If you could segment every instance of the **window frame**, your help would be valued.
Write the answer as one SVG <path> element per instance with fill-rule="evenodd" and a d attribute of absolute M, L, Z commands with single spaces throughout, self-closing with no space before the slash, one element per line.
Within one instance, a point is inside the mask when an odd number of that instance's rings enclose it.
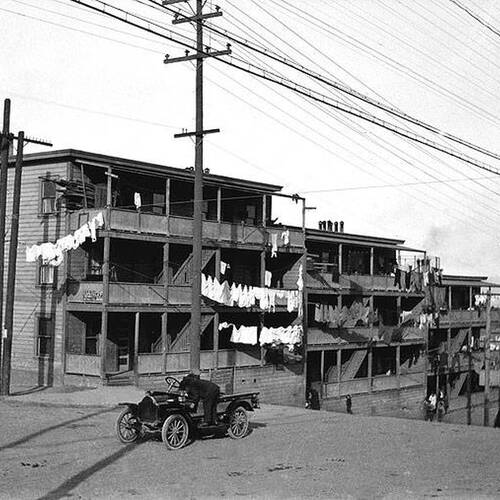
<path fill-rule="evenodd" d="M 57 288 L 57 273 L 56 266 L 52 266 L 49 264 L 45 264 L 38 260 L 36 270 L 36 280 L 35 282 L 37 287 L 46 288 Z M 53 277 L 52 282 L 42 282 L 41 278 L 42 268 L 52 268 Z"/>
<path fill-rule="evenodd" d="M 54 355 L 53 349 L 54 351 L 55 327 L 55 319 L 54 315 L 50 314 L 38 313 L 35 320 L 35 338 L 34 336 L 35 344 L 35 357 L 39 358 L 48 359 L 53 359 Z M 42 354 L 40 351 L 40 338 L 48 339 L 49 348 L 47 352 Z M 41 320 L 49 322 L 50 326 L 46 331 L 45 335 L 40 335 L 41 327 Z"/>
<path fill-rule="evenodd" d="M 58 213 L 57 204 L 57 195 L 56 178 L 40 177 L 39 192 L 39 204 L 38 208 L 40 217 L 43 217 L 56 214 Z M 44 196 L 44 183 L 48 183 L 48 182 L 52 183 L 54 188 L 54 196 Z M 44 211 L 44 200 L 47 199 L 53 200 L 53 206 L 51 211 Z"/>

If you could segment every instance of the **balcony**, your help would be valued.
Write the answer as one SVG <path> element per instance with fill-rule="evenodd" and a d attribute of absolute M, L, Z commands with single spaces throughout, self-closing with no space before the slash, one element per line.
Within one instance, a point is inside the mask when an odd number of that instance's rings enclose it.
<path fill-rule="evenodd" d="M 331 289 L 336 291 L 347 290 L 354 293 L 366 291 L 375 292 L 379 292 L 402 293 L 401 289 L 394 285 L 394 277 L 387 275 L 352 275 L 342 274 L 334 279 L 333 273 L 322 272 L 309 272 L 307 278 L 307 286 L 311 289 L 326 290 Z"/>
<path fill-rule="evenodd" d="M 165 290 L 163 285 L 132 283 L 110 283 L 109 292 L 109 304 L 124 305 L 130 304 L 137 305 L 165 305 Z M 82 282 L 69 282 L 67 295 L 69 304 L 101 304 L 103 296 L 103 286 L 102 282 Z M 191 288 L 189 284 L 186 286 L 170 286 L 168 290 L 168 304 L 173 305 L 187 305 L 191 303 Z"/>
<path fill-rule="evenodd" d="M 191 304 L 191 285 L 169 285 L 166 292 L 164 285 L 141 283 L 133 283 L 111 282 L 109 285 L 109 305 L 143 305 L 160 306 L 169 305 L 180 306 L 182 305 L 187 306 Z M 102 304 L 103 296 L 103 286 L 102 282 L 73 281 L 68 283 L 67 290 L 67 298 L 68 304 Z M 285 311 L 287 306 L 287 298 L 275 298 L 276 311 Z M 221 304 L 220 307 L 226 307 Z"/>
<path fill-rule="evenodd" d="M 480 311 L 473 309 L 475 310 L 453 310 L 445 312 L 440 314 L 439 325 L 441 327 L 445 327 L 449 325 L 450 327 L 467 326 L 471 325 L 476 326 L 486 324 L 486 311 Z"/>
<path fill-rule="evenodd" d="M 184 238 L 190 238 L 193 233 L 193 222 L 192 218 L 159 215 L 150 213 L 141 213 L 133 211 L 111 208 L 110 226 L 111 230 L 131 233 Z M 270 244 L 272 233 L 278 234 L 278 246 L 281 242 L 282 228 L 254 226 L 243 223 L 220 222 L 204 220 L 203 225 L 203 240 L 262 247 L 261 246 Z M 70 230 L 74 231 L 94 216 L 101 210 L 105 214 L 105 209 L 78 210 L 70 214 Z M 289 228 L 289 249 L 302 252 L 304 241 L 302 230 L 294 228 Z"/>

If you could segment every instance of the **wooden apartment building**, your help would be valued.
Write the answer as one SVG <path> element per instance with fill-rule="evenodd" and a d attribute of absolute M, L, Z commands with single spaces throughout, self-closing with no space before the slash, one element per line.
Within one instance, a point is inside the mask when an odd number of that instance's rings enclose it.
<path fill-rule="evenodd" d="M 278 298 L 272 308 L 228 305 L 204 297 L 202 311 L 201 366 L 204 375 L 219 383 L 225 391 L 260 390 L 263 401 L 285 404 L 303 405 L 307 386 L 317 389 L 323 408 L 345 411 L 345 396 L 352 395 L 354 411 L 367 414 L 395 414 L 418 411 L 426 394 L 437 384 L 446 386 L 448 395 L 463 392 L 465 380 L 463 346 L 481 337 L 485 316 L 472 308 L 472 296 L 489 284 L 481 277 L 440 276 L 440 282 L 426 283 L 424 277 L 432 268 L 425 251 L 406 247 L 402 240 L 344 233 L 342 224 L 322 224 L 320 229 L 284 226 L 275 219 L 272 200 L 281 195 L 280 186 L 204 173 L 203 273 L 221 282 L 296 294 L 302 277 L 303 314 L 288 307 L 286 298 Z M 66 150 L 26 155 L 23 168 L 12 363 L 14 383 L 46 385 L 59 384 L 133 384 L 150 387 L 161 383 L 165 374 L 181 375 L 189 371 L 189 351 L 192 260 L 193 171 L 80 151 Z M 303 326 L 303 344 L 294 350 L 231 341 L 231 328 L 226 325 L 266 328 Z M 65 254 L 56 267 L 40 258 L 28 263 L 25 250 L 72 234 L 100 215 L 105 225 Z M 7 214 L 11 206 L 13 168 L 9 170 Z M 433 355 L 442 352 L 437 370 Z M 303 201 L 292 197 L 289 201 L 293 206 Z"/>
<path fill-rule="evenodd" d="M 71 150 L 26 155 L 23 172 L 13 344 L 13 380 L 31 383 L 135 384 L 150 386 L 160 382 L 165 374 L 181 374 L 189 371 L 189 349 L 192 260 L 193 171 Z M 203 273 L 219 280 L 251 287 L 265 287 L 266 272 L 272 277 L 271 288 L 297 291 L 299 270 L 306 254 L 303 228 L 285 228 L 273 221 L 272 199 L 282 188 L 272 185 L 204 173 Z M 236 307 L 205 300 L 202 311 L 201 369 L 229 391 L 260 388 L 264 400 L 301 405 L 304 396 L 303 355 L 289 356 L 289 363 L 284 364 L 279 352 L 256 345 L 231 343 L 231 328 L 218 330 L 221 323 L 274 328 L 303 323 L 297 311 L 290 311 L 282 297 L 272 309 L 263 311 L 257 307 Z M 57 266 L 46 264 L 42 258 L 26 263 L 25 249 L 72 234 L 100 213 L 105 221 L 93 242 L 90 237 L 64 255 L 63 262 Z M 9 170 L 9 187 L 13 176 Z"/>

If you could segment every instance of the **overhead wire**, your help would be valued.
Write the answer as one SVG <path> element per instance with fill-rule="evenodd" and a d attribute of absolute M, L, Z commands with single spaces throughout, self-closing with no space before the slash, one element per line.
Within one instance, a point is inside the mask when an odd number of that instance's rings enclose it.
<path fill-rule="evenodd" d="M 465 12 L 492 33 L 500 37 L 500 30 L 495 27 L 483 19 L 477 14 L 469 8 L 457 0 L 448 0 L 452 3 Z"/>
<path fill-rule="evenodd" d="M 359 109 L 343 106 L 338 102 L 327 102 L 324 95 L 313 95 L 314 91 L 308 88 L 304 88 L 295 82 L 291 81 L 281 81 L 270 78 L 265 74 L 258 73 L 263 70 L 259 68 L 253 70 L 234 63 L 238 59 L 233 55 L 230 56 L 231 62 L 217 56 L 213 58 L 222 62 L 222 63 L 236 68 L 258 77 L 266 79 L 284 87 L 330 106 L 334 107 L 361 119 L 369 121 L 381 127 L 400 135 L 438 150 L 444 153 L 462 160 L 494 173 L 498 173 L 498 170 L 474 159 L 467 155 L 457 152 L 446 146 L 443 146 L 420 136 L 410 131 L 396 127 L 388 122 L 363 111 Z M 149 32 L 156 33 L 160 36 L 174 41 L 171 35 L 167 35 L 153 30 L 148 26 L 144 26 L 131 21 L 130 16 L 135 17 L 128 12 L 126 18 L 121 18 L 103 9 L 102 13 L 110 16 Z M 89 5 L 82 0 L 70 0 L 80 4 L 87 5 L 91 8 L 99 10 L 98 8 Z M 188 46 L 195 51 L 195 48 L 180 40 L 181 45 Z M 108 5 L 101 0 L 94 0 L 103 5 Z M 245 61 L 239 61 L 243 64 L 249 64 Z M 121 9 L 118 9 L 122 12 L 126 12 Z M 144 17 L 140 19 L 144 22 Z"/>
<path fill-rule="evenodd" d="M 413 79 L 422 84 L 428 89 L 441 96 L 451 100 L 460 107 L 473 113 L 477 116 L 486 119 L 492 123 L 498 124 L 500 121 L 495 115 L 480 107 L 452 91 L 448 88 L 436 82 L 416 71 L 412 67 L 408 66 L 376 49 L 371 45 L 360 40 L 339 29 L 338 26 L 333 26 L 327 23 L 321 18 L 294 5 L 285 0 L 281 0 L 291 9 L 294 9 L 302 14 L 304 22 L 312 27 L 313 30 L 318 30 L 325 32 L 338 39 L 346 45 L 357 49 L 363 53 L 385 64 L 394 70 L 407 76 L 411 76 Z"/>
<path fill-rule="evenodd" d="M 436 158 L 434 154 L 433 156 L 429 151 L 425 151 L 421 146 L 416 145 L 413 147 L 415 147 L 430 157 L 448 166 L 448 168 L 452 168 L 441 159 Z M 495 191 L 488 187 L 484 186 L 477 181 L 474 181 L 477 185 L 484 189 L 485 189 L 494 194 L 498 196 L 500 196 L 500 194 L 496 191 Z M 298 49 L 293 49 L 298 52 L 302 55 L 304 55 L 302 52 L 298 51 Z M 319 51 L 319 53 L 323 53 L 317 48 L 315 48 L 315 51 Z M 287 26 L 289 30 L 289 24 L 286 24 L 286 28 Z M 306 41 L 307 42 L 311 45 L 310 42 Z"/>
<path fill-rule="evenodd" d="M 480 202 L 478 203 L 481 204 L 487 209 L 494 212 L 500 213 L 495 207 L 491 207 Z M 413 166 L 415 166 L 404 157 L 396 154 L 397 158 Z M 483 220 L 485 218 L 494 221 L 489 214 L 485 214 L 480 212 L 477 213 L 482 216 Z M 455 200 L 455 199 L 450 197 L 451 201 L 459 203 L 461 205 L 463 204 L 463 200 L 459 201 Z M 350 162 L 355 168 L 360 168 L 366 172 L 366 170 L 362 168 L 357 164 L 353 164 Z M 331 125 L 323 121 L 322 120 L 323 125 L 331 128 Z M 250 89 L 245 87 L 246 92 L 256 93 Z M 437 180 L 438 178 L 435 176 L 431 175 L 431 177 Z M 294 118 L 293 114 L 288 116 L 293 119 Z M 356 156 L 360 158 L 358 154 L 352 153 Z M 474 211 L 474 207 L 471 207 L 471 210 Z M 269 90 L 276 92 L 275 90 L 271 89 Z M 318 119 L 317 116 L 313 118 Z M 417 179 L 419 177 L 413 176 Z M 459 194 L 463 194 L 460 191 Z M 235 82 L 240 84 L 240 82 Z M 429 174 L 426 171 L 425 173 Z"/>

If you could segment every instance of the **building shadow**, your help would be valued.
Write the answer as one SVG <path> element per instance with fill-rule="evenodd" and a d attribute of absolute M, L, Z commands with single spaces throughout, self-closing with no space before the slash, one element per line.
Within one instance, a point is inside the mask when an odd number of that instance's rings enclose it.
<path fill-rule="evenodd" d="M 17 440 L 2 446 L 0 446 L 0 451 L 7 449 L 13 448 L 21 444 L 23 444 L 41 435 L 59 428 L 67 426 L 76 422 L 79 422 L 108 412 L 115 411 L 115 408 L 106 408 L 80 417 L 68 420 L 40 430 L 23 437 Z"/>
<path fill-rule="evenodd" d="M 106 457 L 71 477 L 55 489 L 40 497 L 38 500 L 54 500 L 70 496 L 73 496 L 69 493 L 80 484 L 96 473 L 102 470 L 122 457 L 138 445 L 136 443 L 132 443 L 125 446 L 114 453 Z"/>

